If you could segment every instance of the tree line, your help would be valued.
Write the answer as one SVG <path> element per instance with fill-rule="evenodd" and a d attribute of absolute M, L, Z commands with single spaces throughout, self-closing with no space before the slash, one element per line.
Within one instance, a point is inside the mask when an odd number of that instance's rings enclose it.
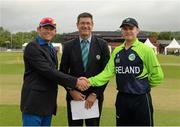
<path fill-rule="evenodd" d="M 36 31 L 24 32 L 11 33 L 11 32 L 7 30 L 0 26 L 0 47 L 15 48 L 22 48 L 22 44 L 24 44 L 24 43 L 32 41 L 37 36 L 37 32 Z M 173 40 L 171 39 L 176 38 L 178 40 L 180 40 L 180 31 L 178 32 L 170 32 L 172 31 L 166 32 L 149 32 L 143 31 L 148 35 L 146 36 L 153 37 L 154 37 L 158 39 L 159 40 Z M 53 42 L 57 43 L 61 42 L 61 35 L 63 34 L 57 34 L 54 39 Z"/>
<path fill-rule="evenodd" d="M 22 44 L 29 42 L 33 40 L 34 40 L 37 35 L 37 32 L 36 31 L 24 32 L 11 33 L 11 32 L 7 30 L 2 27 L 0 27 L 0 47 L 15 48 L 22 48 Z M 58 43 L 60 39 L 60 34 L 57 34 L 54 39 L 53 42 Z"/>

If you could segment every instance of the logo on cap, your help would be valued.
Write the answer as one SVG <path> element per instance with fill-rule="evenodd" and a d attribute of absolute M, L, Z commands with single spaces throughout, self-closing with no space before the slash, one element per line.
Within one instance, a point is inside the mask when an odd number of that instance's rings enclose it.
<path fill-rule="evenodd" d="M 55 27 L 56 27 L 56 23 L 55 20 L 49 17 L 44 17 L 46 18 L 41 19 L 40 24 L 40 26 L 43 26 L 41 27 L 49 25 Z"/>
<path fill-rule="evenodd" d="M 126 22 L 129 22 L 131 20 L 128 18 L 127 17 Z"/>

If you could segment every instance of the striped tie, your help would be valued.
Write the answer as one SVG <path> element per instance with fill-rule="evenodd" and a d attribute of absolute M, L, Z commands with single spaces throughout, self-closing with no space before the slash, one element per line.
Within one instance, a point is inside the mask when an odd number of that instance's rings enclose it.
<path fill-rule="evenodd" d="M 82 51 L 82 60 L 85 72 L 87 68 L 88 58 L 89 51 L 88 50 L 88 40 L 82 40 L 81 44 L 82 43 L 81 49 Z"/>

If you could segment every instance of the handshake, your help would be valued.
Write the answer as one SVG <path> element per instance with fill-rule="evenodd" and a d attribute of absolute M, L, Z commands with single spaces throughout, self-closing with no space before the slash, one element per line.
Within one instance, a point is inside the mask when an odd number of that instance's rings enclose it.
<path fill-rule="evenodd" d="M 76 86 L 75 87 L 82 91 L 83 91 L 87 90 L 90 86 L 88 79 L 85 77 L 80 77 L 77 79 Z"/>

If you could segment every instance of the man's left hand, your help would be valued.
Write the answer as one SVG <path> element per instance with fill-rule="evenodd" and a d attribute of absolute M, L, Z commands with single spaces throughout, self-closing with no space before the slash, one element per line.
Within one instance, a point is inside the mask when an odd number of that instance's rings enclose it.
<path fill-rule="evenodd" d="M 85 103 L 85 107 L 86 109 L 90 109 L 93 105 L 97 97 L 95 93 L 91 93 L 87 98 Z"/>

